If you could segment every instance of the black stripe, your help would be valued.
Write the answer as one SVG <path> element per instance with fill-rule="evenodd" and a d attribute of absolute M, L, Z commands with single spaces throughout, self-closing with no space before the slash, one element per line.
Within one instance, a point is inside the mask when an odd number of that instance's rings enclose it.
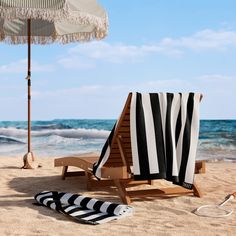
<path fill-rule="evenodd" d="M 107 218 L 112 217 L 114 216 L 108 215 L 104 215 L 90 220 L 89 221 L 89 222 L 94 223 Z"/>
<path fill-rule="evenodd" d="M 102 161 L 106 152 L 108 147 L 111 145 L 115 129 L 116 125 L 116 122 L 112 129 L 107 140 L 102 149 L 101 154 L 97 163 L 94 164 L 93 169 L 93 173 L 96 177 L 96 172 L 98 168 L 98 167 Z"/>
<path fill-rule="evenodd" d="M 94 211 L 92 212 L 85 213 L 81 215 L 76 216 L 72 216 L 70 215 L 76 212 L 83 211 L 84 211 L 84 209 L 78 207 L 74 208 L 74 209 L 64 213 L 68 215 L 69 215 L 77 220 L 78 220 L 84 223 L 95 224 L 97 224 L 97 222 L 95 221 L 99 220 L 104 219 L 111 216 L 111 215 L 108 214 L 94 218 L 95 219 L 89 220 L 84 219 L 82 218 L 86 218 L 86 217 L 101 213 L 101 212 Z M 65 208 L 64 206 L 64 210 L 66 210 L 66 208 L 70 207 L 71 206 L 66 206 Z"/>
<path fill-rule="evenodd" d="M 111 203 L 108 207 L 106 211 L 108 214 L 114 215 L 115 208 L 116 209 L 119 205 L 120 204 Z"/>
<path fill-rule="evenodd" d="M 87 206 L 88 202 L 92 199 L 88 197 L 83 197 L 85 198 L 81 200 L 83 201 L 80 202 L 81 207 L 85 208 L 86 210 L 87 208 Z"/>
<path fill-rule="evenodd" d="M 136 102 L 136 127 L 137 137 L 138 155 L 140 171 L 140 177 L 144 179 L 146 179 L 148 175 L 149 177 L 150 172 L 149 165 L 148 156 L 147 145 L 146 134 L 145 123 L 144 112 L 142 104 L 142 98 L 140 93 L 137 93 Z"/>
<path fill-rule="evenodd" d="M 77 212 L 86 210 L 88 209 L 84 209 L 78 206 L 73 208 L 74 209 L 72 209 L 68 211 L 66 211 L 66 209 L 72 207 L 71 205 L 67 205 L 69 206 L 64 206 L 63 209 L 65 213 L 65 214 L 69 214 L 69 215 L 75 212 Z"/>
<path fill-rule="evenodd" d="M 52 208 L 49 206 L 53 203 L 55 203 L 55 201 L 53 200 L 49 200 L 46 204 L 47 207 Z"/>
<path fill-rule="evenodd" d="M 76 199 L 80 196 L 82 195 L 74 194 L 68 199 L 68 203 L 72 205 L 76 204 L 74 203 Z"/>
<path fill-rule="evenodd" d="M 164 140 L 163 133 L 162 122 L 160 106 L 159 97 L 157 93 L 151 93 L 150 96 L 151 105 L 153 116 L 154 125 L 156 142 L 157 156 L 158 161 L 159 171 L 160 178 L 166 178 L 166 160 L 165 153 Z"/>
<path fill-rule="evenodd" d="M 187 107 L 187 113 L 186 118 L 184 131 L 183 138 L 182 157 L 179 175 L 180 184 L 184 182 L 186 170 L 188 159 L 190 146 L 191 136 L 191 125 L 193 112 L 194 102 L 194 94 L 192 93 L 190 93 L 188 98 Z"/>
<path fill-rule="evenodd" d="M 43 202 L 45 200 L 49 198 L 52 198 L 52 196 L 47 196 L 43 197 L 38 201 L 44 205 Z"/>
<path fill-rule="evenodd" d="M 62 211 L 63 213 L 62 205 L 60 201 L 60 196 L 63 194 L 63 195 L 66 193 L 64 193 L 60 194 L 60 193 L 56 191 L 52 191 L 53 197 L 53 199 L 56 205 L 56 211 L 59 211 L 57 212 Z"/>
<path fill-rule="evenodd" d="M 67 193 L 63 192 L 59 192 L 58 194 L 58 198 L 59 200 Z"/>
<path fill-rule="evenodd" d="M 171 126 L 171 112 L 173 97 L 174 96 L 173 93 L 167 93 L 167 106 L 166 121 L 166 125 L 165 129 L 166 135 L 165 134 L 166 143 L 165 141 L 166 147 L 166 163 L 167 167 L 166 172 L 166 178 L 167 180 L 172 181 L 172 176 L 173 160 L 173 156 L 172 139 Z"/>
<path fill-rule="evenodd" d="M 61 212 L 65 213 L 64 212 L 64 211 L 60 202 L 56 201 L 54 202 L 56 205 L 56 211 Z"/>
<path fill-rule="evenodd" d="M 165 176 L 165 173 L 154 174 L 150 174 L 150 173 L 146 175 L 134 175 L 134 179 L 137 180 L 148 180 L 159 179 L 163 179 L 166 178 L 162 176 Z"/>
<path fill-rule="evenodd" d="M 180 108 L 178 115 L 176 126 L 175 135 L 176 145 L 176 147 L 179 139 L 182 123 L 181 116 L 181 105 Z M 180 92 L 180 103 L 182 99 L 182 94 Z"/>
<path fill-rule="evenodd" d="M 85 220 L 77 218 L 75 219 L 80 222 L 80 223 L 92 225 L 97 225 L 100 223 L 96 222 L 93 222 L 89 220 Z"/>
<path fill-rule="evenodd" d="M 95 211 L 87 213 L 86 213 L 82 215 L 75 216 L 71 216 L 73 217 L 81 219 L 85 218 L 89 216 L 91 216 L 99 213 L 97 212 L 93 212 Z"/>
<path fill-rule="evenodd" d="M 93 205 L 93 209 L 96 211 L 100 211 L 101 206 L 103 205 L 104 201 L 98 201 Z"/>
<path fill-rule="evenodd" d="M 179 180 L 179 176 L 172 176 L 172 180 L 171 180 L 173 184 L 180 185 Z M 182 184 L 181 185 L 182 187 Z"/>

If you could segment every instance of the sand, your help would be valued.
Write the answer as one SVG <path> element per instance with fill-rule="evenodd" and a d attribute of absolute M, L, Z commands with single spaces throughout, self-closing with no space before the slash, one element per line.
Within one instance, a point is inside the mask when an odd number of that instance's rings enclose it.
<path fill-rule="evenodd" d="M 71 235 L 79 235 L 83 236 L 88 235 L 104 235 L 108 236 L 117 235 L 167 235 L 231 235 L 236 235 L 236 203 L 236 199 L 227 204 L 235 211 L 231 216 L 224 218 L 207 218 L 194 215 L 191 211 L 197 207 L 204 204 L 219 203 L 228 194 L 236 191 L 236 163 L 227 163 L 223 162 L 211 163 L 207 163 L 207 170 L 206 174 L 196 176 L 196 180 L 204 193 L 204 198 L 197 198 L 192 195 L 166 198 L 156 198 L 153 200 L 139 200 L 132 203 L 135 211 L 133 216 L 104 224 L 95 226 L 82 224 L 76 222 L 58 213 L 44 207 L 36 206 L 32 204 L 34 201 L 33 196 L 37 193 L 44 190 L 49 190 L 66 191 L 76 193 L 82 193 L 86 195 L 102 199 L 116 202 L 120 201 L 115 192 L 110 192 L 106 189 L 102 189 L 90 192 L 86 191 L 85 181 L 84 177 L 76 177 L 70 178 L 64 181 L 60 179 L 61 168 L 53 168 L 53 158 L 39 158 L 43 168 L 38 168 L 34 170 L 23 170 L 19 168 L 22 164 L 22 158 L 9 158 L 0 158 L 0 235 Z"/>

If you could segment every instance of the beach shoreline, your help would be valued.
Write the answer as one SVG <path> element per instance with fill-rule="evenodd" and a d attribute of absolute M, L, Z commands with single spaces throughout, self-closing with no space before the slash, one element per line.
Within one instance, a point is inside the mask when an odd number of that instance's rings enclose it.
<path fill-rule="evenodd" d="M 101 151 L 106 140 L 115 123 L 115 120 L 105 119 L 63 119 L 59 120 L 39 121 L 32 121 L 31 126 L 31 147 L 36 157 L 50 157 L 83 154 L 88 152 Z M 201 120 L 199 137 L 196 160 L 219 160 L 232 161 L 236 160 L 236 120 Z M 24 155 L 27 149 L 27 122 L 19 121 L 0 121 L 0 156 L 3 157 L 11 155 L 12 156 L 19 157 Z"/>
<path fill-rule="evenodd" d="M 111 192 L 106 189 L 95 189 L 89 192 L 86 189 L 86 185 L 84 177 L 77 177 L 69 178 L 63 181 L 61 178 L 61 168 L 54 168 L 53 163 L 54 158 L 48 157 L 40 158 L 36 161 L 42 163 L 42 168 L 37 168 L 33 170 L 24 170 L 19 168 L 22 166 L 22 158 L 10 157 L 0 158 L 0 176 L 1 180 L 0 211 L 1 216 L 0 223 L 0 235 L 76 235 L 80 234 L 87 235 L 138 235 L 142 234 L 149 235 L 178 235 L 199 235 L 200 233 L 206 235 L 233 235 L 236 231 L 236 212 L 226 218 L 208 219 L 194 215 L 192 211 L 200 205 L 218 203 L 222 201 L 226 195 L 235 191 L 234 187 L 236 182 L 236 164 L 227 162 L 206 162 L 206 174 L 195 175 L 195 179 L 204 194 L 203 198 L 199 198 L 189 195 L 176 197 L 152 198 L 152 200 L 135 200 L 132 205 L 135 209 L 134 216 L 96 226 L 80 224 L 58 213 L 46 208 L 32 205 L 34 195 L 43 190 L 52 190 L 79 193 L 104 200 L 116 202 L 121 202 L 115 191 Z M 231 208 L 236 210 L 236 200 L 226 204 Z M 167 183 L 159 181 L 162 187 Z"/>

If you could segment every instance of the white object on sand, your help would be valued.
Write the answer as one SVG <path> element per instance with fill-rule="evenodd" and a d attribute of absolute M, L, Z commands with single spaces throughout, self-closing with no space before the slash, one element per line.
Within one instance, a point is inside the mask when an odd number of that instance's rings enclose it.
<path fill-rule="evenodd" d="M 226 196 L 224 201 L 221 203 L 217 205 L 205 205 L 201 206 L 196 209 L 195 209 L 193 213 L 200 216 L 209 217 L 217 218 L 230 216 L 233 212 L 233 210 L 226 207 L 224 205 L 231 200 L 233 200 L 236 196 L 236 192 L 233 193 Z"/>

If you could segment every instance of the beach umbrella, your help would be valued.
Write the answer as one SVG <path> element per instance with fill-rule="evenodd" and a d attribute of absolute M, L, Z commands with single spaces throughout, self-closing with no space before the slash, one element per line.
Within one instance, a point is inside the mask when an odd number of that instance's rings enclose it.
<path fill-rule="evenodd" d="M 34 156 L 31 147 L 31 75 L 31 44 L 48 44 L 56 42 L 64 44 L 72 42 L 79 42 L 90 41 L 94 39 L 99 40 L 103 38 L 107 35 L 108 27 L 108 20 L 107 15 L 103 8 L 98 4 L 96 0 L 16 0 L 0 0 L 0 40 L 12 44 L 28 44 L 28 71 L 26 79 L 27 79 L 28 91 L 28 150 L 24 158 L 24 168 L 32 168 L 32 167 L 28 160 L 34 161 Z"/>

